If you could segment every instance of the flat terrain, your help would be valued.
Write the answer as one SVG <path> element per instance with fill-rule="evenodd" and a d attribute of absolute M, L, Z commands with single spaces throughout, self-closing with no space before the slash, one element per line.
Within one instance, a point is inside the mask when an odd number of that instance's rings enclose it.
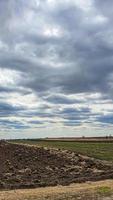
<path fill-rule="evenodd" d="M 98 141 L 94 142 L 90 141 L 91 142 L 83 141 L 85 142 L 79 141 L 80 142 L 70 141 L 65 141 L 45 140 L 14 140 L 16 141 L 11 141 L 13 142 L 26 144 L 35 145 L 43 147 L 48 147 L 48 148 L 52 147 L 54 148 L 65 149 L 77 152 L 78 153 L 87 155 L 95 158 L 104 160 L 113 161 L 113 142 L 110 142 L 107 140 L 103 142 Z"/>
<path fill-rule="evenodd" d="M 12 189 L 27 188 L 46 187 L 44 186 L 68 185 L 72 183 L 80 183 L 88 181 L 93 181 L 109 179 L 113 179 L 113 162 L 99 160 L 85 156 L 69 150 L 55 149 L 44 147 L 40 147 L 28 145 L 18 144 L 14 144 L 2 141 L 0 143 L 0 189 Z"/>
<path fill-rule="evenodd" d="M 113 200 L 113 142 L 93 142 L 81 141 L 77 142 L 73 141 L 50 141 L 28 140 L 17 140 L 10 143 L 2 141 L 0 143 L 0 200 Z"/>
<path fill-rule="evenodd" d="M 113 200 L 113 180 L 104 180 L 106 181 L 91 182 L 79 184 L 72 184 L 69 186 L 62 186 L 50 187 L 34 189 L 25 190 L 21 190 L 1 191 L 0 194 L 0 200 Z"/>

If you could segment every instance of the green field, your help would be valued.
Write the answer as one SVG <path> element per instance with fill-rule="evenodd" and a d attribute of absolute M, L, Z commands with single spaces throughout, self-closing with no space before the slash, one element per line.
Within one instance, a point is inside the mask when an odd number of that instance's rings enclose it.
<path fill-rule="evenodd" d="M 61 149 L 68 149 L 66 150 L 77 151 L 75 152 L 79 153 L 90 156 L 96 158 L 104 160 L 113 161 L 113 143 L 111 142 L 83 142 L 65 141 L 54 141 L 36 140 L 15 140 L 10 142 L 22 143 L 27 144 L 40 146 L 45 147 L 51 147 Z"/>

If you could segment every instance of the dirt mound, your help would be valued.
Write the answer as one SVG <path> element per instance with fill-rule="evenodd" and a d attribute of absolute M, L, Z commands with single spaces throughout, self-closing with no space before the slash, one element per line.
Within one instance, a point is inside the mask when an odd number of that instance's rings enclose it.
<path fill-rule="evenodd" d="M 43 148 L 39 148 L 30 146 L 22 145 L 12 144 L 2 141 L 0 144 L 0 189 L 5 189 L 26 188 L 30 188 L 50 186 L 61 185 L 67 185 L 74 182 L 80 182 L 100 180 L 109 178 L 113 178 L 113 164 L 109 163 L 84 156 L 76 154 L 77 153 L 65 150 L 60 150 Z"/>

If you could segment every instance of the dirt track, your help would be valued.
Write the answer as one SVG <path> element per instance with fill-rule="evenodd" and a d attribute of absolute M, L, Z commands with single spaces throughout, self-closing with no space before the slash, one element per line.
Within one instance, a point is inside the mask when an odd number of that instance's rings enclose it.
<path fill-rule="evenodd" d="M 41 148 L 23 145 L 12 144 L 4 142 L 0 142 L 0 189 L 7 189 L 26 188 L 30 188 L 50 186 L 63 185 L 68 185 L 71 183 L 90 181 L 101 180 L 109 178 L 112 179 L 113 177 L 113 164 L 107 162 L 101 161 L 80 155 L 79 155 L 74 152 L 69 151 L 65 150 L 64 151 L 60 150 Z"/>
<path fill-rule="evenodd" d="M 20 190 L 2 191 L 0 193 L 0 200 L 113 200 L 113 180 L 106 180 L 104 181 L 92 182 L 77 184 L 72 184 L 68 186 L 62 186 L 50 187 L 34 189 L 27 189 L 29 190 L 24 189 Z M 110 189 L 110 192 L 106 193 L 105 192 L 101 193 L 97 192 L 99 191 L 99 188 L 106 188 L 106 187 Z"/>

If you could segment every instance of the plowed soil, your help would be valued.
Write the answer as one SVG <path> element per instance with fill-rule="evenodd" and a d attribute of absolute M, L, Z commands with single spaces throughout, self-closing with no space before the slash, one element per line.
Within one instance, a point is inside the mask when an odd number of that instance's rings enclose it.
<path fill-rule="evenodd" d="M 49 186 L 64 185 L 68 185 L 71 183 L 83 182 L 88 181 L 94 181 L 108 179 L 113 179 L 113 164 L 109 162 L 106 162 L 87 157 L 67 150 L 51 149 L 44 148 L 32 146 L 13 144 L 7 142 L 1 141 L 0 144 L 0 189 L 11 189 L 28 188 L 32 188 Z"/>

